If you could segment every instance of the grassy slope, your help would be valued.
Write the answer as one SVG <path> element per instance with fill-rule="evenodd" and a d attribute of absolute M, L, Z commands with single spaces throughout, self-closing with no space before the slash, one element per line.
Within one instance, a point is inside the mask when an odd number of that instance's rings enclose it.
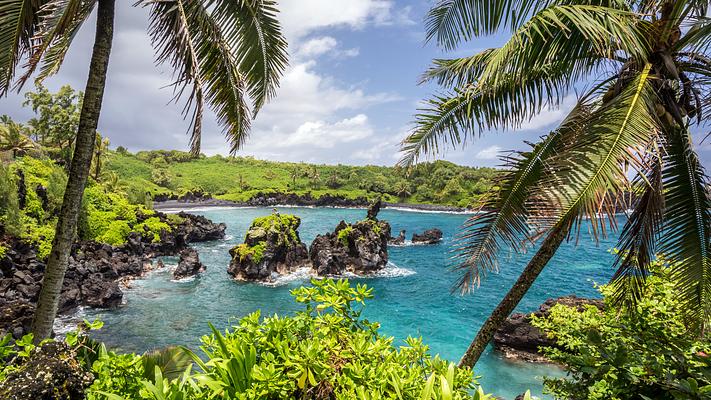
<path fill-rule="evenodd" d="M 178 193 L 200 189 L 222 199 L 237 201 L 246 201 L 258 192 L 278 191 L 302 194 L 309 193 L 316 198 L 327 193 L 351 198 L 362 197 L 373 198 L 382 195 L 386 201 L 400 201 L 414 203 L 442 204 L 464 207 L 473 205 L 481 195 L 492 188 L 491 180 L 496 173 L 495 169 L 465 167 L 442 161 L 420 164 L 408 175 L 401 169 L 391 167 L 369 166 L 320 165 L 257 160 L 249 157 L 234 157 L 228 158 L 217 156 L 192 159 L 182 152 L 171 151 L 167 152 L 111 153 L 107 162 L 106 169 L 118 175 L 121 183 L 129 192 Z"/>

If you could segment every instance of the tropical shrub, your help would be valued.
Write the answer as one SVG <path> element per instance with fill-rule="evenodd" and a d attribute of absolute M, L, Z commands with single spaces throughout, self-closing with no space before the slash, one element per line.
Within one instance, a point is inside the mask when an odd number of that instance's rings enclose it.
<path fill-rule="evenodd" d="M 161 367 L 172 363 L 145 363 L 140 357 L 104 352 L 91 367 L 97 379 L 88 394 L 88 399 L 271 399 L 294 398 L 323 399 L 487 399 L 474 380 L 470 369 L 459 369 L 453 364 L 428 354 L 428 348 L 420 339 L 408 338 L 402 347 L 394 347 L 392 338 L 378 335 L 378 324 L 369 322 L 361 317 L 363 303 L 372 297 L 372 290 L 362 285 L 351 287 L 346 280 L 329 280 L 312 280 L 312 287 L 302 287 L 292 291 L 295 300 L 305 306 L 303 310 L 290 317 L 273 316 L 262 319 L 258 311 L 242 319 L 237 326 L 222 332 L 211 326 L 212 334 L 202 337 L 201 356 L 184 348 L 198 368 L 187 367 L 181 374 L 174 368 Z M 151 372 L 145 365 L 153 365 Z"/>
<path fill-rule="evenodd" d="M 549 316 L 545 318 L 534 318 L 533 323 L 555 339 L 561 347 L 545 349 L 545 354 L 552 360 L 565 366 L 568 373 L 568 378 L 545 379 L 545 386 L 556 398 L 573 400 L 592 399 L 711 399 L 711 341 L 693 338 L 682 316 L 682 304 L 674 289 L 674 283 L 670 277 L 669 267 L 657 262 L 653 272 L 644 285 L 644 295 L 632 311 L 625 312 L 612 305 L 611 297 L 613 288 L 604 285 L 599 290 L 605 296 L 606 308 L 602 311 L 591 305 L 582 312 L 570 307 L 557 305 L 552 308 Z"/>

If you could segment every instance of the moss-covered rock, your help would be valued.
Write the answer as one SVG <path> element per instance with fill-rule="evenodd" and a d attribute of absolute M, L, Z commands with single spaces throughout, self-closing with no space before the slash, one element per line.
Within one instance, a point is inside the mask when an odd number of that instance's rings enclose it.
<path fill-rule="evenodd" d="M 245 242 L 229 250 L 232 258 L 228 271 L 236 280 L 254 280 L 267 281 L 272 280 L 279 275 L 288 273 L 307 265 L 309 261 L 306 245 L 302 243 L 298 233 L 298 228 L 300 224 L 300 219 L 293 215 L 275 213 L 268 216 L 257 218 L 253 221 L 245 237 Z"/>
<path fill-rule="evenodd" d="M 341 275 L 348 272 L 360 275 L 366 275 L 371 274 L 385 267 L 388 261 L 387 243 L 390 236 L 391 229 L 389 223 L 385 221 L 378 220 L 372 217 L 351 225 L 341 221 L 332 233 L 317 236 L 309 250 L 312 266 L 316 273 L 321 276 Z"/>

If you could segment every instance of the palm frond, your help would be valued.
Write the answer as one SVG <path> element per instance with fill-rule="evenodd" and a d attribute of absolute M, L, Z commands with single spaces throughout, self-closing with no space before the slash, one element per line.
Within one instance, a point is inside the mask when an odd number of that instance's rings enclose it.
<path fill-rule="evenodd" d="M 672 274 L 678 286 L 680 299 L 685 303 L 690 321 L 703 331 L 708 331 L 711 323 L 711 200 L 708 190 L 709 181 L 694 150 L 689 132 L 685 128 L 666 133 L 667 145 L 663 178 L 665 206 L 664 211 L 664 220 L 660 236 L 659 251 L 673 266 Z"/>
<path fill-rule="evenodd" d="M 655 95 L 650 81 L 649 72 L 651 67 L 649 63 L 622 91 L 617 97 L 601 105 L 591 115 L 585 126 L 569 150 L 551 161 L 551 168 L 556 172 L 550 175 L 548 185 L 556 188 L 555 194 L 560 204 L 559 222 L 574 216 L 577 220 L 590 219 L 594 236 L 605 232 L 605 224 L 599 216 L 604 213 L 610 214 L 609 224 L 615 223 L 612 198 L 624 190 L 627 179 L 624 164 L 628 162 L 634 164 L 634 160 L 628 154 L 643 150 L 654 140 L 657 130 L 656 121 L 651 112 Z M 635 165 L 636 169 L 641 170 L 641 166 Z"/>
<path fill-rule="evenodd" d="M 36 36 L 37 43 L 33 49 L 25 67 L 25 72 L 18 82 L 18 88 L 23 86 L 35 71 L 38 65 L 43 61 L 40 73 L 36 79 L 36 83 L 40 83 L 46 78 L 56 73 L 59 69 L 74 38 L 84 22 L 88 19 L 94 8 L 97 0 L 49 0 L 40 11 L 41 18 L 38 32 Z"/>
<path fill-rule="evenodd" d="M 510 74 L 499 77 L 495 85 L 488 86 L 484 83 L 465 85 L 463 89 L 457 89 L 448 96 L 435 96 L 417 113 L 413 132 L 403 140 L 401 150 L 404 154 L 398 165 L 407 167 L 415 163 L 422 154 L 434 154 L 449 146 L 455 147 L 464 143 L 469 138 L 488 130 L 499 129 L 514 129 L 519 127 L 547 106 L 556 107 L 568 93 L 577 76 L 581 76 L 595 65 L 582 66 L 571 74 L 566 65 L 560 64 L 551 64 L 529 71 L 524 75 Z"/>
<path fill-rule="evenodd" d="M 611 281 L 613 286 L 613 298 L 616 303 L 631 306 L 641 299 L 644 293 L 644 282 L 649 273 L 649 266 L 656 255 L 656 247 L 663 218 L 664 203 L 662 181 L 662 157 L 659 149 L 655 147 L 650 149 L 646 162 L 646 173 L 637 175 L 632 185 L 632 194 L 637 198 L 633 211 L 629 216 L 618 240 L 618 254 L 614 265 L 617 269 Z"/>
<path fill-rule="evenodd" d="M 616 10 L 631 11 L 626 1 L 618 0 L 594 0 L 588 1 L 570 0 L 440 0 L 430 10 L 425 18 L 426 36 L 427 41 L 435 40 L 439 46 L 447 50 L 451 50 L 455 48 L 461 43 L 481 36 L 495 34 L 499 29 L 508 28 L 515 30 L 521 27 L 528 18 L 549 7 L 557 5 L 583 5 L 608 7 Z"/>
<path fill-rule="evenodd" d="M 2 0 L 0 4 L 0 95 L 5 95 L 10 89 L 15 75 L 15 71 L 22 59 L 28 56 L 31 51 L 34 38 L 38 29 L 39 21 L 39 11 L 46 1 L 42 0 Z"/>
<path fill-rule="evenodd" d="M 233 154 L 244 143 L 251 124 L 250 112 L 246 103 L 245 80 L 239 69 L 239 63 L 230 46 L 220 23 L 203 2 L 191 0 L 146 0 L 139 4 L 151 5 L 151 24 L 149 32 L 156 51 L 156 59 L 158 63 L 168 62 L 175 70 L 175 100 L 181 98 L 185 89 L 190 88 L 190 92 L 183 110 L 185 118 L 191 117 L 191 151 L 195 154 L 199 154 L 203 108 L 203 103 L 207 102 L 215 112 L 224 133 L 230 143 Z"/>
<path fill-rule="evenodd" d="M 711 46 L 711 18 L 705 17 L 699 17 L 688 31 L 673 45 L 672 50 L 678 52 L 686 51 L 692 53 L 707 54 Z"/>
<path fill-rule="evenodd" d="M 540 186 L 542 176 L 545 172 L 547 160 L 564 149 L 565 144 L 569 142 L 570 133 L 580 129 L 579 124 L 586 120 L 590 108 L 582 98 L 577 106 L 573 109 L 557 129 L 549 134 L 529 151 L 520 153 L 516 156 L 506 158 L 507 170 L 496 181 L 499 190 L 490 194 L 481 204 L 481 209 L 465 223 L 462 235 L 458 238 L 459 246 L 457 259 L 462 261 L 454 268 L 463 272 L 456 285 L 461 291 L 466 292 L 479 285 L 480 279 L 486 272 L 498 270 L 498 251 L 506 246 L 516 250 L 531 239 L 532 229 L 528 222 L 531 218 L 530 207 L 532 203 L 540 202 L 539 193 L 548 189 Z M 537 224 L 543 222 L 538 218 Z"/>
<path fill-rule="evenodd" d="M 238 56 L 239 70 L 247 83 L 247 90 L 254 103 L 254 113 L 256 114 L 266 101 L 274 95 L 278 86 L 279 79 L 287 65 L 287 44 L 282 34 L 279 22 L 277 18 L 278 11 L 276 0 L 210 0 L 215 8 L 213 16 L 223 30 L 224 37 Z"/>

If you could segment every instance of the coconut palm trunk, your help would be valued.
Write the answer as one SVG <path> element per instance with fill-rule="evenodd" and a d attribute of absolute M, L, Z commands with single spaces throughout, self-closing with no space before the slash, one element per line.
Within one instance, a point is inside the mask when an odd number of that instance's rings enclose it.
<path fill-rule="evenodd" d="M 569 224 L 562 224 L 553 229 L 542 243 L 540 248 L 530 261 L 515 283 L 482 326 L 474 339 L 459 362 L 460 367 L 473 367 L 477 362 L 498 329 L 516 307 L 533 284 L 539 275 L 565 239 L 569 231 Z"/>
<path fill-rule="evenodd" d="M 98 122 L 101 109 L 112 43 L 115 9 L 115 0 L 99 0 L 98 5 L 95 40 L 73 156 L 71 162 L 69 177 L 64 196 L 63 203 L 59 216 L 52 248 L 47 264 L 34 318 L 32 329 L 36 342 L 50 336 L 58 305 L 70 253 L 76 230 L 84 190 L 90 170 Z"/>

